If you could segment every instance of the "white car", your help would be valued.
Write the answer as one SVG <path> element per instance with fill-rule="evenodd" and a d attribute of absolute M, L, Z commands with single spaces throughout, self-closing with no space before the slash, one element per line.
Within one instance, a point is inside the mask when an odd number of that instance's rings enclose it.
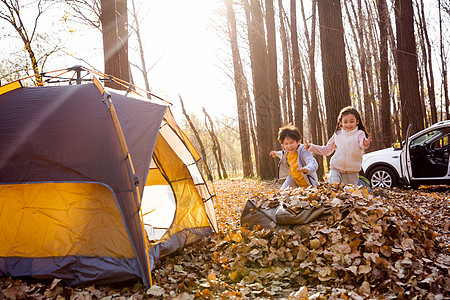
<path fill-rule="evenodd" d="M 409 128 L 406 139 L 401 143 L 394 143 L 392 147 L 369 153 L 363 155 L 362 172 L 365 177 L 370 181 L 372 187 L 379 187 L 386 188 L 398 186 L 408 185 L 412 187 L 417 187 L 422 184 L 427 185 L 445 184 L 450 185 L 450 167 L 449 162 L 450 146 L 449 142 L 450 132 L 450 120 L 446 120 L 435 124 L 409 137 Z"/>

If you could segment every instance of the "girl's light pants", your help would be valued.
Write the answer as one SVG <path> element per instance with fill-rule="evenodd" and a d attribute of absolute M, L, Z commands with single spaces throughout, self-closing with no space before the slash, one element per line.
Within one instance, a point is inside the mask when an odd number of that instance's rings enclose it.
<path fill-rule="evenodd" d="M 329 177 L 330 183 L 337 183 L 350 184 L 357 185 L 359 178 L 359 174 L 358 172 L 354 173 L 342 173 L 337 170 L 331 169 Z"/>

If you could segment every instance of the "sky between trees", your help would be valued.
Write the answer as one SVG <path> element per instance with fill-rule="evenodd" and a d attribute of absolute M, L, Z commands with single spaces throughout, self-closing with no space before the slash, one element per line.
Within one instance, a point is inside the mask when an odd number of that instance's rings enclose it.
<path fill-rule="evenodd" d="M 228 75 L 223 72 L 224 64 L 218 56 L 225 55 L 227 44 L 217 31 L 218 13 L 224 5 L 220 0 L 207 1 L 201 0 L 186 1 L 180 0 L 158 1 L 147 1 L 135 0 L 141 22 L 142 37 L 146 53 L 147 66 L 151 68 L 149 72 L 150 85 L 153 93 L 166 99 L 174 104 L 174 113 L 182 116 L 178 99 L 179 93 L 187 103 L 189 112 L 200 114 L 203 106 L 213 115 L 235 115 L 235 106 L 234 91 Z M 73 11 L 65 23 L 63 19 L 67 14 L 67 8 L 62 4 L 53 4 L 43 15 L 38 24 L 38 32 L 44 39 L 36 39 L 35 47 L 50 48 L 57 44 L 64 48 L 64 53 L 54 54 L 46 63 L 45 70 L 50 71 L 79 64 L 103 71 L 103 53 L 101 31 L 70 20 L 73 15 Z M 23 48 L 23 43 L 10 25 L 0 19 L 0 48 L 0 69 L 6 70 L 5 66 L 18 67 L 22 63 L 26 63 L 27 56 Z M 135 35 L 131 34 L 130 39 L 129 59 L 131 63 L 138 64 L 139 60 Z M 35 18 L 35 7 L 31 4 L 23 8 L 27 27 L 31 28 Z M 142 77 L 132 65 L 133 78 L 138 86 L 144 87 Z M 26 1 L 19 1 L 25 4 L 30 4 Z M 131 9 L 130 0 L 127 7 Z M 129 15 L 129 23 L 133 22 Z M 2 79 L 2 84 L 8 80 Z"/>

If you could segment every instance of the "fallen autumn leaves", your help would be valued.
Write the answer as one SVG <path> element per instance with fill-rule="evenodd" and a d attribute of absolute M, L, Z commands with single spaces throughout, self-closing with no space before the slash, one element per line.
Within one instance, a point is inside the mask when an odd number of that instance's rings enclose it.
<path fill-rule="evenodd" d="M 279 193 L 260 186 L 243 198 L 239 191 L 248 190 L 248 181 L 217 182 L 219 196 L 225 189 L 227 197 L 217 199 L 219 219 L 224 226 L 211 249 L 187 248 L 179 254 L 162 263 L 160 282 L 170 290 L 188 291 L 198 297 L 228 298 L 235 296 L 241 298 L 299 298 L 298 292 L 302 291 L 304 298 L 314 299 L 323 298 L 432 298 L 449 297 L 449 259 L 447 247 L 436 240 L 435 234 L 424 220 L 418 217 L 407 208 L 408 198 L 415 199 L 418 194 L 424 195 L 422 201 L 445 198 L 447 205 L 440 207 L 448 217 L 448 192 L 427 196 L 423 191 L 374 191 L 380 196 L 374 196 L 362 190 L 326 185 L 315 188 Z M 317 221 L 288 230 L 277 231 L 264 228 L 251 230 L 237 226 L 243 206 L 248 198 L 253 198 L 259 207 L 277 207 L 282 201 L 289 210 L 296 211 L 299 207 L 328 205 L 338 207 L 347 203 L 352 203 L 347 216 L 342 216 L 337 208 L 328 220 Z M 181 286 L 166 278 L 174 264 L 183 270 L 186 277 L 180 279 Z M 215 280 L 208 280 L 212 273 Z M 188 280 L 196 277 L 194 282 Z"/>
<path fill-rule="evenodd" d="M 75 299 L 107 298 L 139 299 L 151 297 L 156 298 L 188 299 L 201 298 L 257 298 L 320 299 L 347 298 L 351 299 L 374 298 L 438 298 L 450 297 L 450 260 L 448 255 L 449 235 L 448 229 L 450 192 L 447 188 L 412 191 L 404 190 L 375 190 L 374 195 L 362 190 L 326 185 L 315 188 L 279 193 L 271 185 L 252 180 L 226 180 L 216 182 L 216 210 L 220 227 L 219 235 L 206 238 L 162 259 L 153 273 L 154 286 L 146 292 L 139 283 L 121 289 L 110 287 L 90 287 L 82 289 L 74 289 L 62 286 L 57 281 L 52 287 L 34 283 L 26 283 L 9 279 L 0 279 L 0 297 L 25 299 L 61 297 Z M 298 211 L 299 207 L 329 205 L 334 207 L 333 213 L 325 220 L 278 231 L 268 228 L 249 229 L 240 226 L 240 215 L 248 198 L 252 198 L 261 206 L 284 204 L 289 210 Z M 351 203 L 350 209 L 343 215 L 338 208 L 346 203 Z"/>
<path fill-rule="evenodd" d="M 258 292 L 265 296 L 283 297 L 294 288 L 306 286 L 313 291 L 314 298 L 322 297 L 331 293 L 343 293 L 342 288 L 346 289 L 346 296 L 358 298 L 356 294 L 370 298 L 383 295 L 388 298 L 410 297 L 414 296 L 429 297 L 449 296 L 450 280 L 448 276 L 450 260 L 447 251 L 436 243 L 434 233 L 425 222 L 421 222 L 409 211 L 384 197 L 375 197 L 362 190 L 323 185 L 318 188 L 311 187 L 302 191 L 295 190 L 289 193 L 278 193 L 268 197 L 261 195 L 255 196 L 262 206 L 274 207 L 273 202 L 284 203 L 288 210 L 296 211 L 299 206 L 304 207 L 310 205 L 317 207 L 328 206 L 335 208 L 351 203 L 347 217 L 337 208 L 327 220 L 315 221 L 306 225 L 296 226 L 291 230 L 281 230 L 277 232 L 267 229 L 254 230 L 236 229 L 224 236 L 215 246 L 219 257 L 213 259 L 217 262 L 221 262 L 220 274 L 227 274 L 229 280 L 250 285 L 255 284 L 263 289 Z"/>

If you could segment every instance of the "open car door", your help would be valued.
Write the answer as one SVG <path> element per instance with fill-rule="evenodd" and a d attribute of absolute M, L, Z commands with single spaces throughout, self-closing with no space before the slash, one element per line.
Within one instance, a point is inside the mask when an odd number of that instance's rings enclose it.
<path fill-rule="evenodd" d="M 409 140 L 412 124 L 410 124 L 407 130 L 407 134 L 403 144 L 402 151 L 400 155 L 401 167 L 402 172 L 401 176 L 404 182 L 409 185 L 410 183 L 412 171 L 411 164 L 410 151 L 409 146 L 410 140 Z"/>

